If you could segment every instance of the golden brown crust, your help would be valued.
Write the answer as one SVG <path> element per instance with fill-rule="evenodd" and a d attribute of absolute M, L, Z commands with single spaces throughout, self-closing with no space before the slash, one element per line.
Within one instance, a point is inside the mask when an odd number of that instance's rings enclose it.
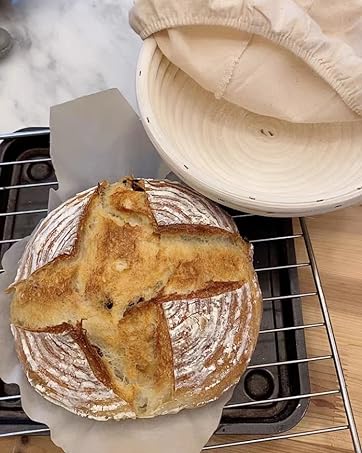
<path fill-rule="evenodd" d="M 84 233 L 85 228 L 91 212 L 94 207 L 95 206 L 100 203 L 100 201 L 106 189 L 109 185 L 107 181 L 102 181 L 97 185 L 97 189 L 91 197 L 84 210 L 81 215 L 77 234 L 75 243 L 72 251 L 70 256 L 76 256 L 79 252 L 81 239 Z"/>
<path fill-rule="evenodd" d="M 237 282 L 208 282 L 207 286 L 198 290 L 187 293 L 182 296 L 186 299 L 192 299 L 197 298 L 201 299 L 222 294 L 227 292 L 234 291 L 242 286 L 243 282 L 235 281 Z M 148 301 L 149 304 L 160 303 L 171 301 L 179 298 L 181 296 L 177 293 L 173 293 L 168 295 L 160 295 L 155 298 Z"/>
<path fill-rule="evenodd" d="M 171 398 L 171 393 L 174 386 L 172 368 L 172 356 L 169 336 L 161 307 L 154 304 L 138 306 L 126 312 L 123 318 L 119 321 L 117 341 L 120 345 L 118 358 L 127 372 L 127 378 L 130 384 L 134 384 L 134 399 L 139 406 L 140 413 L 142 413 L 142 403 L 147 403 L 148 411 L 155 411 L 158 405 Z"/>
<path fill-rule="evenodd" d="M 127 178 L 124 182 L 111 185 L 105 182 L 99 185 L 82 213 L 73 247 L 69 253 L 59 255 L 15 285 L 11 311 L 11 320 L 15 327 L 34 334 L 65 335 L 79 348 L 96 380 L 113 392 L 110 401 L 117 397 L 117 413 L 105 408 L 107 418 L 129 416 L 148 417 L 202 404 L 215 398 L 236 381 L 247 365 L 254 347 L 260 322 L 261 300 L 251 261 L 250 246 L 235 233 L 235 226 L 227 215 L 197 195 L 194 213 L 192 202 L 193 192 L 174 183 L 168 199 L 168 183 Z M 207 322 L 216 323 L 223 319 L 230 319 L 227 329 L 231 332 L 235 323 L 246 328 L 247 341 L 234 333 L 230 334 L 230 341 L 237 346 L 246 345 L 241 359 L 221 378 L 226 368 L 218 365 L 205 363 L 206 367 L 215 366 L 220 376 L 220 382 L 210 384 L 214 371 L 192 391 L 184 392 L 177 387 L 177 367 L 182 366 L 175 356 L 177 335 L 171 335 L 170 311 L 165 308 L 191 302 L 199 300 L 203 311 L 192 314 L 190 341 L 201 341 L 197 330 L 205 327 L 204 311 L 213 303 L 213 311 Z M 46 370 L 41 378 L 26 365 L 30 359 L 19 350 L 19 355 L 32 381 L 42 389 L 46 388 Z M 46 337 L 39 336 L 29 347 L 49 348 Z M 233 309 L 224 301 L 218 309 L 217 297 L 232 297 Z M 213 353 L 216 360 L 224 358 L 226 345 L 220 346 L 220 350 Z M 244 316 L 236 317 L 238 307 L 244 307 Z M 85 408 L 77 405 L 77 413 L 84 415 Z M 72 401 L 61 405 L 72 410 Z M 60 397 L 52 388 L 53 401 Z M 247 311 L 252 309 L 252 318 L 245 318 Z M 26 343 L 25 333 L 19 333 Z M 86 416 L 96 417 L 94 411 Z M 176 206 L 180 197 L 183 204 Z"/>
<path fill-rule="evenodd" d="M 221 228 L 205 225 L 161 225 L 157 227 L 161 233 L 165 232 L 169 234 L 176 234 L 183 235 L 181 234 L 190 235 L 213 235 L 230 237 L 235 239 L 240 236 L 236 233 L 225 230 L 219 229 Z"/>

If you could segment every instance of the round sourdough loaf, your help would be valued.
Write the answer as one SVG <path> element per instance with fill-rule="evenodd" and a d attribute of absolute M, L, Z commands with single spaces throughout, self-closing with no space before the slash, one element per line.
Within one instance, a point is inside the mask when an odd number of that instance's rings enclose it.
<path fill-rule="evenodd" d="M 9 289 L 13 294 L 11 309 L 11 328 L 15 338 L 17 353 L 30 383 L 46 399 L 76 414 L 98 420 L 152 417 L 202 405 L 215 399 L 238 381 L 248 364 L 256 344 L 262 309 L 260 289 L 252 264 L 251 246 L 240 237 L 232 218 L 215 205 L 189 188 L 175 182 L 127 178 L 121 182 L 113 184 L 103 183 L 79 194 L 52 211 L 40 224 L 29 241 L 19 265 L 16 279 Z"/>

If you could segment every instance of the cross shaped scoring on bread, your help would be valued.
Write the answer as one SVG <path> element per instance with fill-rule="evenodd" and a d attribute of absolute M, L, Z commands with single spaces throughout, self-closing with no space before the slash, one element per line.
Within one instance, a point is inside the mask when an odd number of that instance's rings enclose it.
<path fill-rule="evenodd" d="M 81 325 L 92 345 L 90 352 L 99 354 L 106 363 L 104 374 L 110 375 L 115 391 L 126 401 L 135 401 L 135 406 L 139 409 L 167 400 L 175 387 L 172 365 L 173 361 L 170 340 L 162 304 L 174 300 L 205 298 L 235 290 L 253 278 L 248 245 L 240 238 L 231 219 L 217 207 L 180 184 L 129 179 L 113 185 L 102 184 L 94 191 L 80 216 L 75 242 L 69 253 L 60 255 L 16 285 L 12 309 L 12 322 L 17 326 L 36 331 L 47 330 L 66 323 L 72 326 Z M 205 313 L 200 319 L 208 319 Z"/>

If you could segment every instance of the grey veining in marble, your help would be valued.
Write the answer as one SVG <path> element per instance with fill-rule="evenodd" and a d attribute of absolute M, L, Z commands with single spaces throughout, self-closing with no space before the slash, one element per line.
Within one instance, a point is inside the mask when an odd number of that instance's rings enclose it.
<path fill-rule="evenodd" d="M 7 132 L 26 126 L 47 126 L 49 121 L 49 106 L 101 90 L 114 87 L 119 88 L 121 92 L 136 110 L 134 78 L 141 41 L 128 25 L 128 11 L 132 4 L 132 0 L 10 0 L 0 0 L 0 27 L 4 27 L 13 35 L 15 42 L 11 54 L 0 61 L 0 131 Z"/>

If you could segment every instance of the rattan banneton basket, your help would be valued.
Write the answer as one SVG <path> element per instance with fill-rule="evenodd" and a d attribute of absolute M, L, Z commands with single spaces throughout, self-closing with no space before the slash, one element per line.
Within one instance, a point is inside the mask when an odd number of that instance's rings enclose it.
<path fill-rule="evenodd" d="M 247 212 L 270 216 L 303 216 L 322 213 L 362 202 L 362 122 L 319 124 L 296 124 L 254 114 L 223 100 L 217 100 L 213 95 L 202 88 L 181 70 L 172 64 L 159 50 L 153 38 L 147 38 L 144 43 L 139 59 L 137 78 L 137 96 L 143 124 L 151 140 L 166 163 L 181 179 L 204 195 L 224 205 Z"/>

